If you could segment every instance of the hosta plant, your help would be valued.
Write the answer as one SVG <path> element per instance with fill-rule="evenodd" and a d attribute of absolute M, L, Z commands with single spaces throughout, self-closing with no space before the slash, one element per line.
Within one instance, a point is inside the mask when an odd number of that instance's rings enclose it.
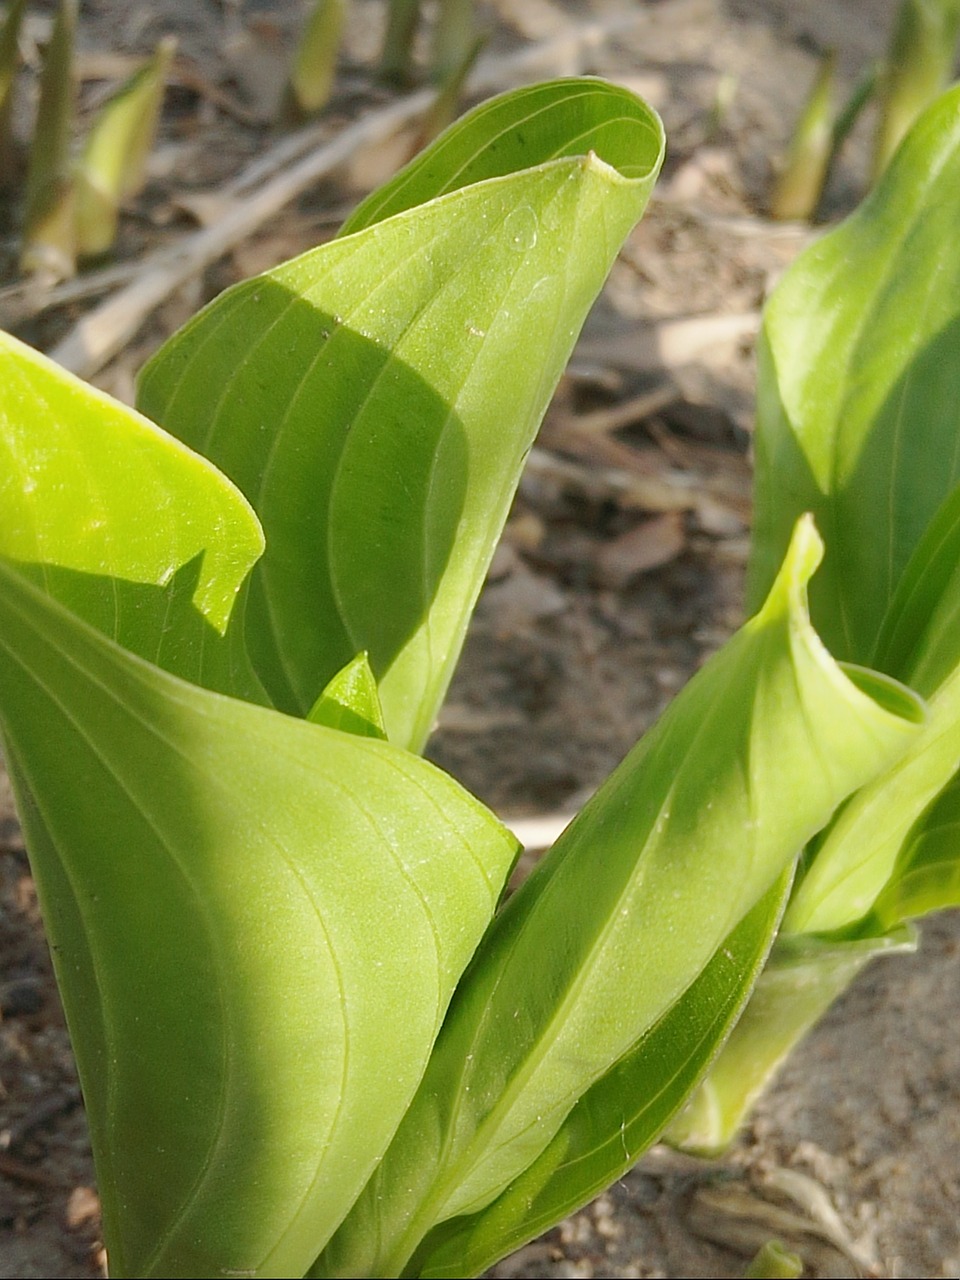
<path fill-rule="evenodd" d="M 647 200 L 664 152 L 659 119 L 634 95 L 598 80 L 557 81 L 503 96 L 473 111 L 358 209 L 335 241 L 225 293 L 172 338 L 142 371 L 137 413 L 77 381 L 10 337 L 0 348 L 0 725 L 78 1061 L 96 1159 L 112 1276 L 472 1276 L 619 1177 L 690 1099 L 743 1010 L 784 918 L 807 957 L 821 947 L 875 950 L 904 916 L 940 903 L 928 867 L 951 864 L 942 841 L 915 853 L 924 812 L 950 803 L 949 711 L 954 459 L 944 461 L 956 255 L 945 229 L 960 198 L 941 176 L 956 161 L 957 101 L 929 115 L 883 182 L 850 245 L 819 246 L 830 288 L 784 286 L 770 313 L 753 616 L 696 677 L 590 801 L 519 891 L 503 900 L 517 842 L 489 811 L 420 755 L 448 682 L 528 448 L 588 308 Z M 816 867 L 863 813 L 883 851 L 843 919 L 824 916 Z M 868 359 L 888 388 L 926 386 L 920 448 L 881 390 L 870 394 Z M 907 794 L 901 849 L 888 851 L 893 824 L 870 803 Z M 891 298 L 901 251 L 916 300 L 927 276 L 928 307 Z M 828 648 L 812 626 L 806 594 L 822 554 L 827 579 L 814 597 Z M 808 452 L 791 414 L 814 414 Z"/>
<path fill-rule="evenodd" d="M 812 512 L 826 544 L 825 562 L 811 589 L 811 615 L 830 651 L 849 662 L 867 664 L 909 684 L 927 702 L 927 725 L 899 761 L 849 798 L 803 854 L 772 956 L 743 1017 L 706 1083 L 672 1131 L 674 1139 L 708 1151 L 728 1143 L 749 1105 L 784 1055 L 873 955 L 916 945 L 910 919 L 960 903 L 960 314 L 960 257 L 952 231 L 960 214 L 960 86 L 945 94 L 918 119 L 877 188 L 851 218 L 804 253 L 785 276 L 767 306 L 760 340 L 753 556 L 748 577 L 748 601 L 759 602 L 772 581 L 798 511 Z"/>

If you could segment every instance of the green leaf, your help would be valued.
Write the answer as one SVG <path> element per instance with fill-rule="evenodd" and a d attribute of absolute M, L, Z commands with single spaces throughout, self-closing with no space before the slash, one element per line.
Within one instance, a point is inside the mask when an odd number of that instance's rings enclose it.
<path fill-rule="evenodd" d="M 425 114 L 414 144 L 418 150 L 434 140 L 444 129 L 448 128 L 458 113 L 464 86 L 486 41 L 486 36 L 477 36 L 462 56 L 460 62 L 452 67 L 437 84 L 437 90 L 432 104 Z"/>
<path fill-rule="evenodd" d="M 628 90 L 602 80 L 586 77 L 535 84 L 489 99 L 463 116 L 447 132 L 359 205 L 341 229 L 340 235 L 352 234 L 396 214 L 470 185 L 562 158 L 580 157 L 592 151 L 623 176 L 644 184 L 648 195 L 663 159 L 664 143 L 661 121 L 644 102 Z"/>
<path fill-rule="evenodd" d="M 930 696 L 946 681 L 960 663 L 960 629 L 957 624 L 960 613 L 960 490 L 959 486 L 949 494 L 928 526 L 900 580 L 897 591 L 884 618 L 876 646 L 876 662 L 881 669 L 908 683 L 925 696 Z"/>
<path fill-rule="evenodd" d="M 903 847 L 890 877 L 870 913 L 869 925 L 876 929 L 892 928 L 903 921 L 920 917 L 930 912 L 960 905 L 960 778 L 955 777 L 914 827 Z"/>
<path fill-rule="evenodd" d="M 929 700 L 929 721 L 908 750 L 887 772 L 866 784 L 843 808 L 827 831 L 817 842 L 784 919 L 783 930 L 788 933 L 822 933 L 848 929 L 866 915 L 889 880 L 906 839 L 918 818 L 956 774 L 960 757 L 960 666 Z"/>
<path fill-rule="evenodd" d="M 960 400 L 960 255 L 952 251 L 960 215 L 960 87 L 944 95 L 921 117 L 874 192 L 850 219 L 805 252 L 785 275 L 767 306 L 760 342 L 754 548 L 748 593 L 754 604 L 762 598 L 780 561 L 795 519 L 805 510 L 813 511 L 827 548 L 823 569 L 810 594 L 814 622 L 835 655 L 858 662 L 872 662 L 877 635 L 905 566 L 940 503 L 960 479 L 956 405 Z"/>
<path fill-rule="evenodd" d="M 398 1274 L 429 1229 L 450 1218 L 483 1210 L 545 1151 L 580 1097 L 630 1052 L 694 982 L 723 941 L 780 876 L 844 797 L 892 763 L 918 732 L 923 708 L 908 690 L 878 676 L 845 675 L 830 658 L 806 618 L 806 586 L 822 550 L 811 521 L 800 523 L 783 568 L 764 607 L 694 679 L 563 834 L 551 852 L 498 916 L 457 993 L 420 1089 L 376 1175 L 334 1240 L 316 1275 Z"/>
<path fill-rule="evenodd" d="M 7 110 L 19 61 L 18 50 L 20 29 L 27 0 L 12 0 L 6 11 L 0 33 L 0 117 Z"/>
<path fill-rule="evenodd" d="M 955 61 L 958 36 L 960 32 L 960 3 L 956 0 L 901 0 L 895 23 L 886 66 L 881 84 L 881 97 L 873 161 L 874 177 L 883 172 L 900 142 L 920 113 L 950 82 Z"/>
<path fill-rule="evenodd" d="M 439 0 L 438 12 L 432 35 L 431 62 L 431 75 L 435 83 L 442 85 L 452 77 L 461 78 L 461 69 L 471 64 L 475 57 L 478 45 L 478 35 L 473 0 Z"/>
<path fill-rule="evenodd" d="M 239 587 L 262 552 L 264 539 L 253 511 L 236 488 L 216 468 L 135 411 L 85 383 L 12 336 L 0 332 L 0 555 L 93 574 L 102 573 L 136 583 L 165 585 L 179 567 L 202 557 L 194 599 L 195 607 L 220 633 L 225 630 Z"/>
<path fill-rule="evenodd" d="M 887 672 L 905 681 L 928 699 L 929 722 L 887 774 L 873 781 L 852 798 L 818 842 L 798 885 L 783 925 L 787 932 L 831 932 L 842 929 L 860 933 L 859 922 L 886 888 L 891 903 L 899 891 L 889 881 L 921 816 L 956 775 L 960 757 L 960 516 L 960 489 L 948 495 L 903 573 L 877 640 L 877 661 Z M 943 907 L 953 905 L 956 891 L 948 874 L 943 883 Z M 929 894 L 934 891 L 935 880 L 923 875 Z"/>
<path fill-rule="evenodd" d="M 301 1275 L 369 1177 L 418 1083 L 451 992 L 494 909 L 516 842 L 486 810 L 434 767 L 389 745 L 299 721 L 186 684 L 122 650 L 0 561 L 0 719 L 83 1085 L 96 1159 L 112 1276 Z"/>
<path fill-rule="evenodd" d="M 26 6 L 26 0 L 13 0 L 7 9 L 0 31 L 0 192 L 13 187 L 17 177 L 17 154 L 12 129 L 14 92 L 19 61 L 19 36 L 22 19 Z"/>
<path fill-rule="evenodd" d="M 779 1240 L 771 1239 L 756 1254 L 744 1274 L 744 1280 L 796 1280 L 804 1274 L 804 1264 L 802 1258 L 796 1253 L 786 1248 Z"/>
<path fill-rule="evenodd" d="M 626 1172 L 654 1140 L 686 1098 L 737 1019 L 773 939 L 790 879 L 789 873 L 775 885 L 726 940 L 694 983 L 624 1059 L 592 1086 L 576 1104 L 547 1148 L 492 1204 L 475 1215 L 451 1220 L 430 1232 L 405 1272 L 422 1278 L 480 1274 L 508 1251 L 513 1251 L 592 1199 Z"/>
<path fill-rule="evenodd" d="M 381 57 L 380 74 L 384 79 L 400 84 L 406 84 L 410 76 L 414 40 L 420 17 L 420 0 L 388 0 L 387 23 Z"/>
<path fill-rule="evenodd" d="M 140 403 L 146 413 L 215 462 L 247 495 L 264 525 L 268 550 L 253 576 L 246 631 L 254 666 L 276 706 L 306 715 L 324 684 L 362 649 L 369 653 L 390 740 L 419 749 L 433 725 L 531 441 L 584 318 L 626 234 L 641 215 L 663 155 L 658 118 L 637 100 L 598 82 L 589 86 L 594 105 L 586 128 L 581 82 L 559 82 L 546 94 L 552 121 L 549 156 L 524 149 L 521 161 L 534 167 L 469 186 L 349 235 L 225 293 L 166 345 L 141 376 Z M 500 112 L 528 117 L 527 97 L 500 99 Z M 619 146 L 625 95 L 635 107 Z M 560 129 L 565 101 L 571 105 L 565 149 Z M 549 158 L 561 152 L 597 146 L 600 153 Z M 607 155 L 629 171 L 626 176 L 606 162 Z"/>
<path fill-rule="evenodd" d="M 253 511 L 236 488 L 209 463 L 137 413 L 81 381 L 14 338 L 0 332 L 0 551 L 66 606 L 127 649 L 185 678 L 261 701 L 266 700 L 243 650 L 242 618 L 227 625 L 245 577 L 263 550 L 263 536 Z"/>
<path fill-rule="evenodd" d="M 386 738 L 377 687 L 366 653 L 361 653 L 341 670 L 328 684 L 306 718 L 311 722 L 381 740 Z"/>
<path fill-rule="evenodd" d="M 777 180 L 771 200 L 771 216 L 776 219 L 810 220 L 814 217 L 823 191 L 833 150 L 835 110 L 833 101 L 836 57 L 835 49 L 825 55 L 792 137 L 786 162 Z"/>

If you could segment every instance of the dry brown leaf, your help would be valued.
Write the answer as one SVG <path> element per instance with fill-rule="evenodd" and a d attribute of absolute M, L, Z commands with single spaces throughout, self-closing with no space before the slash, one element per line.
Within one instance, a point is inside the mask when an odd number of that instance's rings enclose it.
<path fill-rule="evenodd" d="M 680 511 L 670 511 L 649 519 L 601 546 L 596 556 L 596 572 L 601 585 L 614 589 L 623 588 L 642 573 L 670 562 L 683 550 L 686 543 L 684 519 Z"/>

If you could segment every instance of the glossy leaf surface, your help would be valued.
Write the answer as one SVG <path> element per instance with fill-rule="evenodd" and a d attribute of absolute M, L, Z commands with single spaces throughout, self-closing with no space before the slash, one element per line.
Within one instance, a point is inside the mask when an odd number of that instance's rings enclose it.
<path fill-rule="evenodd" d="M 217 633 L 224 633 L 241 585 L 263 550 L 263 536 L 253 511 L 236 488 L 210 464 L 148 420 L 70 374 L 17 339 L 0 332 L 0 554 L 12 559 L 45 566 L 47 589 L 52 587 L 56 569 L 166 588 L 185 565 L 198 565 L 191 603 Z M 114 587 L 104 581 L 96 599 L 65 595 L 67 578 L 61 575 L 51 593 L 126 647 L 156 662 L 147 627 L 123 617 Z"/>
<path fill-rule="evenodd" d="M 930 720 L 921 735 L 885 777 L 876 780 L 850 801 L 823 839 L 788 914 L 785 926 L 792 930 L 852 929 L 855 934 L 891 928 L 905 919 L 957 904 L 960 852 L 953 828 L 960 746 L 960 489 L 945 499 L 904 572 L 878 638 L 877 657 L 883 668 L 901 677 L 929 699 Z"/>
<path fill-rule="evenodd" d="M 385 739 L 382 712 L 375 680 L 365 652 L 345 666 L 328 684 L 306 718 L 312 722 L 373 738 Z"/>
<path fill-rule="evenodd" d="M 923 840 L 924 825 L 960 766 L 960 580 L 960 494 L 955 490 L 958 462 L 960 262 L 949 227 L 960 210 L 960 93 L 954 89 L 921 118 L 872 196 L 847 221 L 796 260 L 768 303 L 761 339 L 754 544 L 749 589 L 755 601 L 769 580 L 793 519 L 813 509 L 828 546 L 821 580 L 810 591 L 814 622 L 836 650 L 905 681 L 928 699 L 929 721 L 898 761 L 852 796 L 806 851 L 782 927 L 782 946 L 804 963 L 773 966 L 764 973 L 742 1020 L 674 1136 L 695 1147 L 718 1147 L 729 1141 L 752 1101 L 784 1055 L 903 919 L 956 901 L 956 865 L 948 836 Z M 811 935 L 830 933 L 830 946 Z"/>
<path fill-rule="evenodd" d="M 546 1150 L 578 1100 L 637 1044 L 692 984 L 726 937 L 767 891 L 844 797 L 891 763 L 917 733 L 923 710 L 908 690 L 873 674 L 862 679 L 872 698 L 835 666 L 806 617 L 805 591 L 821 550 L 809 520 L 800 523 L 787 560 L 764 607 L 691 683 L 583 810 L 526 883 L 501 911 L 456 996 L 420 1089 L 384 1161 L 318 1267 L 319 1275 L 398 1274 L 427 1232 L 445 1220 L 484 1209 Z"/>
<path fill-rule="evenodd" d="M 891 928 L 903 921 L 920 917 L 932 911 L 960 906 L 960 781 L 955 777 L 913 829 L 898 858 L 892 874 L 873 907 L 870 920 L 878 928 Z"/>
<path fill-rule="evenodd" d="M 586 313 L 627 233 L 641 215 L 662 158 L 662 132 L 654 113 L 627 94 L 635 115 L 620 146 L 623 90 L 595 89 L 610 109 L 584 129 L 579 82 L 558 82 L 548 94 L 556 112 L 546 153 L 523 150 L 524 171 L 475 183 L 331 243 L 224 294 L 163 348 L 143 373 L 139 400 L 146 413 L 218 464 L 248 496 L 263 523 L 269 547 L 253 578 L 246 632 L 256 670 L 277 707 L 305 715 L 328 680 L 361 650 L 369 652 L 391 741 L 419 748 L 432 725 L 530 444 Z M 525 111 L 523 93 L 500 100 L 508 119 Z M 566 100 L 574 104 L 565 136 L 562 130 Z M 530 359 L 529 334 L 538 334 L 536 359 Z"/>

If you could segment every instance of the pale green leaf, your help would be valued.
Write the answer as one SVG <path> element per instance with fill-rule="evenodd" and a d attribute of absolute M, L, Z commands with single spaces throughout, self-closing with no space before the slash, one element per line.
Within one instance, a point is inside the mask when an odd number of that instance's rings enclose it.
<path fill-rule="evenodd" d="M 717 949 L 848 794 L 894 762 L 917 733 L 923 718 L 921 704 L 906 688 L 876 675 L 844 674 L 826 652 L 806 616 L 806 584 L 818 562 L 821 547 L 811 521 L 799 523 L 788 557 L 764 607 L 695 678 L 593 798 L 498 917 L 457 993 L 422 1085 L 384 1161 L 320 1264 L 319 1275 L 398 1274 L 427 1232 L 444 1220 L 484 1209 L 545 1151 L 579 1098 L 629 1052 L 693 983 Z"/>
<path fill-rule="evenodd" d="M 883 670 L 908 683 L 925 696 L 930 696 L 946 681 L 960 662 L 960 500 L 960 486 L 949 494 L 928 526 L 900 580 L 898 588 L 884 619 L 876 645 L 876 663 Z"/>
<path fill-rule="evenodd" d="M 382 710 L 375 680 L 366 653 L 361 653 L 341 670 L 327 685 L 306 718 L 312 722 L 374 738 L 385 739 Z"/>
<path fill-rule="evenodd" d="M 244 655 L 241 618 L 230 619 L 243 583 L 264 545 L 257 517 L 239 492 L 217 469 L 143 417 L 81 381 L 14 338 L 0 332 L 0 554 L 17 562 L 67 607 L 133 652 L 188 679 L 258 700 L 266 699 Z"/>
<path fill-rule="evenodd" d="M 0 511 L 0 553 L 10 558 L 96 574 L 103 573 L 137 583 L 165 585 L 177 569 L 202 555 L 202 566 L 194 598 L 197 609 L 221 632 L 225 630 L 239 587 L 263 549 L 263 537 L 253 511 L 236 488 L 210 464 L 140 414 L 85 383 L 12 336 L 0 332 Z"/>
<path fill-rule="evenodd" d="M 757 1252 L 744 1274 L 744 1280 L 798 1280 L 804 1274 L 804 1261 L 798 1254 L 786 1248 L 779 1240 L 771 1239 Z"/>
<path fill-rule="evenodd" d="M 960 757 L 960 665 L 929 700 L 929 720 L 905 754 L 887 772 L 866 784 L 843 808 L 824 835 L 814 845 L 811 858 L 785 916 L 783 927 L 787 933 L 833 932 L 853 926 L 867 914 L 890 877 L 905 842 L 915 822 L 955 775 Z"/>
<path fill-rule="evenodd" d="M 70 138 L 74 115 L 75 82 L 73 56 L 78 0 L 60 0 L 50 40 L 44 52 L 36 119 L 29 155 L 21 262 L 24 270 L 39 274 L 48 281 L 73 275 L 75 264 L 74 190 L 70 164 Z"/>
<path fill-rule="evenodd" d="M 515 852 L 515 841 L 479 804 L 432 766 L 385 743 L 313 725 L 188 685 L 123 651 L 0 561 L 0 719 L 81 1076 L 96 1158 L 112 1276 L 300 1276 L 371 1174 L 418 1083 L 450 994 L 489 919 Z"/>
<path fill-rule="evenodd" d="M 253 576 L 246 633 L 255 668 L 277 707 L 305 715 L 328 680 L 361 650 L 368 651 L 391 741 L 418 749 L 431 729 L 531 441 L 581 325 L 624 238 L 641 215 L 662 157 L 662 132 L 655 116 L 637 100 L 622 143 L 623 94 L 591 81 L 592 98 L 608 101 L 606 119 L 595 101 L 585 125 L 580 81 L 550 86 L 550 156 L 582 148 L 593 153 L 551 159 L 527 150 L 521 160 L 536 167 L 462 188 L 329 244 L 227 292 L 166 345 L 141 376 L 140 403 L 145 412 L 222 467 L 248 497 L 264 525 L 268 550 Z M 526 117 L 525 90 L 498 109 Z M 572 103 L 565 149 L 560 106 Z M 530 333 L 537 334 L 536 359 L 530 359 Z M 608 152 L 629 176 L 605 162 Z"/>
<path fill-rule="evenodd" d="M 835 51 L 831 50 L 825 57 L 793 133 L 785 163 L 777 179 L 771 199 L 771 216 L 776 219 L 810 220 L 814 217 L 823 191 L 833 150 L 836 109 L 834 103 Z"/>
<path fill-rule="evenodd" d="M 888 883 L 921 816 L 955 776 L 960 758 L 960 521 L 960 489 L 948 495 L 907 564 L 877 640 L 877 664 L 928 698 L 929 723 L 887 774 L 871 782 L 849 801 L 832 825 L 817 842 L 783 923 L 787 932 L 829 932 L 851 928 L 859 934 L 859 922 L 885 888 L 895 897 L 898 891 Z M 948 874 L 943 883 L 943 907 L 954 904 L 956 891 Z M 924 875 L 930 893 L 936 880 Z"/>
<path fill-rule="evenodd" d="M 874 176 L 881 175 L 901 141 L 917 117 L 950 82 L 955 62 L 958 36 L 960 32 L 960 3 L 956 0 L 901 0 L 894 27 L 882 81 L 873 163 Z"/>
<path fill-rule="evenodd" d="M 431 64 L 431 76 L 436 83 L 443 84 L 453 78 L 459 78 L 463 68 L 471 63 L 475 57 L 478 45 L 478 32 L 473 0 L 439 0 L 437 15 L 432 35 Z"/>
<path fill-rule="evenodd" d="M 294 120 L 303 120 L 321 111 L 330 98 L 333 88 L 345 14 L 345 0 L 314 0 L 313 6 L 306 20 L 291 63 L 285 102 L 280 112 Z"/>
<path fill-rule="evenodd" d="M 536 84 L 488 100 L 463 116 L 437 141 L 410 161 L 395 177 L 364 200 L 345 223 L 340 234 L 350 234 L 420 204 L 472 184 L 565 157 L 577 157 L 593 151 L 625 177 L 652 185 L 663 157 L 664 142 L 661 122 L 648 106 L 631 91 L 602 80 L 584 77 Z"/>
<path fill-rule="evenodd" d="M 889 933 L 881 929 L 879 933 L 849 941 L 807 937 L 780 938 L 756 985 L 745 1010 L 716 1062 L 688 1105 L 666 1132 L 666 1141 L 698 1154 L 716 1156 L 731 1144 L 758 1098 L 789 1053 L 868 963 L 878 955 L 915 950 L 917 940 L 911 931 L 902 929 Z"/>
<path fill-rule="evenodd" d="M 904 844 L 893 871 L 872 909 L 868 922 L 875 928 L 891 928 L 905 920 L 917 918 L 933 911 L 960 906 L 960 779 L 955 777 L 921 818 Z"/>

